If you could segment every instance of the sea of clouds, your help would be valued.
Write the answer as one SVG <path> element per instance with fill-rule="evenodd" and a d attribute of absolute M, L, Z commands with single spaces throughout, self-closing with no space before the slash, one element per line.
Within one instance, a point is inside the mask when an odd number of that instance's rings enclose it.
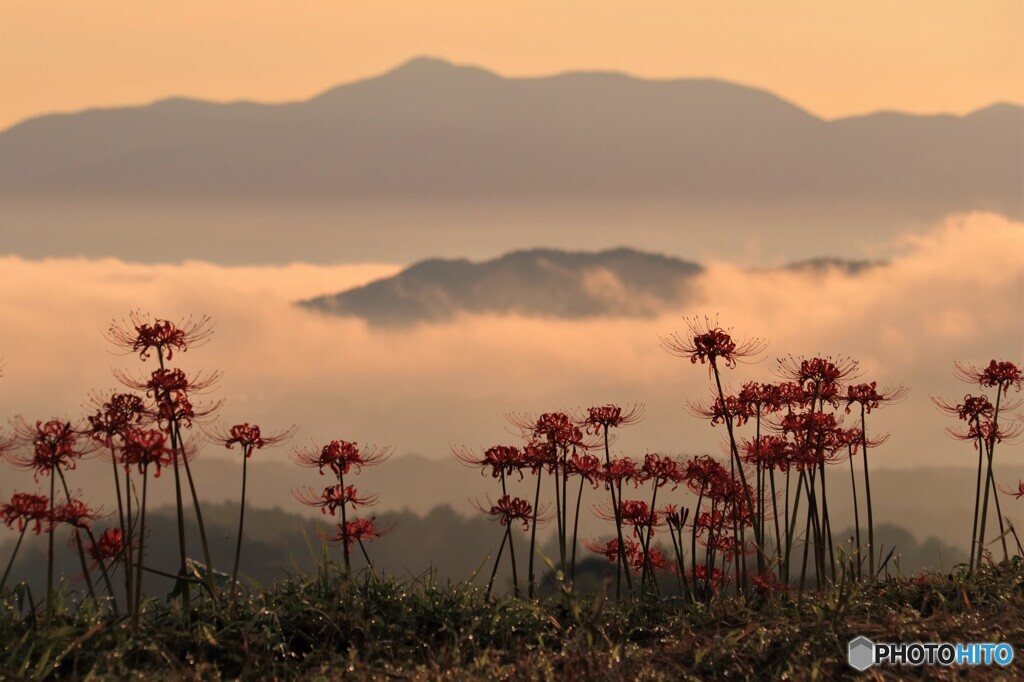
<path fill-rule="evenodd" d="M 973 452 L 944 433 L 951 420 L 934 410 L 929 395 L 958 399 L 972 389 L 952 376 L 954 360 L 985 364 L 991 357 L 1024 362 L 1024 224 L 986 213 L 952 217 L 921 236 L 895 236 L 887 246 L 888 265 L 853 275 L 835 269 L 823 273 L 745 269 L 726 262 L 708 262 L 689 303 L 650 319 L 598 319 L 570 321 L 518 317 L 466 316 L 449 323 L 397 329 L 374 328 L 357 319 L 324 316 L 293 305 L 293 301 L 348 289 L 398 272 L 401 264 L 249 266 L 237 267 L 198 262 L 148 266 L 111 259 L 30 259 L 0 256 L 0 419 L 21 415 L 29 420 L 84 415 L 87 393 L 115 389 L 112 369 L 151 370 L 135 356 L 120 354 L 103 336 L 107 326 L 136 309 L 169 319 L 210 315 L 216 326 L 210 342 L 173 358 L 186 370 L 222 370 L 225 376 L 209 398 L 226 400 L 220 416 L 225 422 L 256 421 L 270 428 L 298 424 L 301 443 L 336 438 L 393 445 L 397 452 L 448 458 L 450 444 L 477 446 L 514 441 L 502 413 L 545 411 L 613 402 L 646 404 L 647 417 L 617 443 L 627 454 L 718 452 L 721 434 L 685 411 L 686 402 L 710 395 L 706 368 L 669 355 L 659 347 L 659 335 L 685 330 L 684 317 L 711 315 L 739 336 L 758 336 L 770 341 L 762 361 L 727 371 L 728 384 L 772 379 L 777 356 L 823 354 L 858 358 L 866 381 L 910 386 L 908 400 L 874 414 L 869 429 L 893 433 L 874 461 L 878 466 L 971 465 Z M 1005 456 L 1019 458 L 1021 445 L 1007 444 Z"/>

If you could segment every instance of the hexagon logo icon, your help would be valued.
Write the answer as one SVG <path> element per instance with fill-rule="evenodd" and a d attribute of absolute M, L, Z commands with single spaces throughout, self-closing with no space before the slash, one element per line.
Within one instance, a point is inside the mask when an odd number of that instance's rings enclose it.
<path fill-rule="evenodd" d="M 865 671 L 874 664 L 874 642 L 863 636 L 860 636 L 850 641 L 848 647 L 848 662 L 850 666 L 859 671 Z"/>

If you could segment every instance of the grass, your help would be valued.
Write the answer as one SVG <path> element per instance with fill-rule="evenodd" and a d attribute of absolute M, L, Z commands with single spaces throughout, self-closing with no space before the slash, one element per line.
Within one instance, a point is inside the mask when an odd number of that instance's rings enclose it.
<path fill-rule="evenodd" d="M 325 565 L 317 578 L 283 580 L 270 589 L 253 591 L 233 605 L 201 600 L 187 617 L 178 603 L 147 602 L 138 634 L 133 635 L 126 620 L 116 620 L 89 600 L 58 613 L 49 629 L 33 618 L 28 604 L 18 607 L 18 590 L 4 602 L 0 620 L 0 667 L 6 679 L 340 679 L 666 679 L 843 679 L 856 674 L 846 663 L 846 642 L 862 634 L 878 641 L 1024 642 L 1024 561 L 1019 558 L 967 575 L 966 571 L 854 584 L 816 596 L 763 599 L 734 597 L 688 606 L 672 600 L 610 601 L 602 595 L 578 596 L 568 591 L 538 600 L 486 599 L 482 588 L 466 583 L 439 584 L 428 575 L 413 583 L 365 575 L 345 580 L 340 566 Z M 953 678 L 966 673 L 960 668 L 872 668 L 881 679 Z M 1024 667 L 1017 659 L 1008 670 L 997 667 L 970 669 L 971 679 L 1021 678 Z"/>

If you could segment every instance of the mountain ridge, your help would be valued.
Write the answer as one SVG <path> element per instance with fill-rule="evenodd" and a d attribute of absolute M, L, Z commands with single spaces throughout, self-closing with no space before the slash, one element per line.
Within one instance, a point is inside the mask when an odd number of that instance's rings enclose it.
<path fill-rule="evenodd" d="M 304 98 L 276 101 L 264 101 L 247 98 L 224 100 L 207 99 L 183 94 L 167 95 L 150 101 L 109 106 L 100 106 L 43 113 L 20 120 L 1 130 L 2 135 L 29 122 L 101 112 L 113 112 L 144 109 L 162 105 L 180 103 L 210 105 L 216 107 L 277 107 L 303 104 L 326 98 L 336 91 L 401 73 L 418 71 L 419 65 L 435 65 L 453 69 L 471 71 L 502 81 L 538 81 L 580 76 L 592 76 L 616 78 L 647 83 L 714 83 L 760 93 L 780 101 L 819 121 L 830 123 L 886 115 L 920 119 L 933 118 L 964 119 L 996 109 L 1018 110 L 1024 108 L 1024 104 L 1001 100 L 980 106 L 963 114 L 944 112 L 919 113 L 895 109 L 881 109 L 829 118 L 819 116 L 767 88 L 731 81 L 724 78 L 690 77 L 647 78 L 616 70 L 570 70 L 542 76 L 504 76 L 480 66 L 454 63 L 441 57 L 422 55 L 410 59 L 382 73 L 327 87 Z"/>
<path fill-rule="evenodd" d="M 1024 164 L 1015 152 L 1024 142 L 1024 109 L 1007 104 L 991 106 L 965 117 L 884 114 L 826 121 L 767 91 L 708 79 L 642 80 L 630 76 L 575 72 L 550 77 L 507 79 L 479 68 L 420 58 L 380 76 L 326 90 L 307 101 L 265 105 L 243 101 L 222 104 L 174 97 L 143 107 L 94 110 L 32 119 L 0 133 L 0 194 L 15 197 L 88 197 L 270 199 L 274 197 L 321 201 L 524 200 L 715 202 L 903 205 L 916 212 L 937 214 L 963 210 L 993 210 L 1015 216 L 1024 214 Z"/>
<path fill-rule="evenodd" d="M 676 257 L 624 247 L 595 251 L 569 251 L 549 248 L 519 249 L 495 258 L 479 261 L 462 258 L 431 258 L 415 262 L 394 275 L 357 287 L 296 302 L 302 307 L 325 314 L 358 317 L 375 326 L 402 326 L 449 321 L 462 314 L 493 314 L 568 319 L 603 317 L 652 317 L 686 302 L 692 287 L 692 279 L 705 270 L 700 264 Z M 821 275 L 835 270 L 851 277 L 875 267 L 885 266 L 884 262 L 822 257 L 795 262 L 769 270 Z"/>
<path fill-rule="evenodd" d="M 701 266 L 681 259 L 620 247 L 597 252 L 567 251 L 543 248 L 514 251 L 490 260 L 475 262 L 463 258 L 453 259 L 432 258 L 414 263 L 395 275 L 344 291 L 298 302 L 305 308 L 328 314 L 358 316 L 374 325 L 401 326 L 425 322 L 443 322 L 461 314 L 514 314 L 571 319 L 616 315 L 625 316 L 649 316 L 685 296 L 689 279 L 702 271 Z"/>

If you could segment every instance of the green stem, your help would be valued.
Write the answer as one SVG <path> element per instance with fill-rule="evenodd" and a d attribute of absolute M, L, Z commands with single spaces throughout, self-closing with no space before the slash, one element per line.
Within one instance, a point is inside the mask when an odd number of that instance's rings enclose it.
<path fill-rule="evenodd" d="M 243 472 L 239 522 L 236 544 L 236 549 L 232 574 L 232 591 L 233 595 L 237 596 L 237 578 L 239 569 L 240 555 L 242 544 L 245 510 L 247 474 L 247 462 L 251 451 L 251 447 L 243 446 Z"/>
<path fill-rule="evenodd" d="M 537 472 L 537 481 L 531 528 L 531 535 L 528 565 L 528 598 L 533 599 L 535 592 L 535 577 L 534 566 L 536 535 L 537 522 L 543 465 L 539 465 Z"/>
<path fill-rule="evenodd" d="M 763 574 L 765 561 L 763 544 L 759 529 L 759 522 L 757 516 L 756 509 L 753 504 L 743 465 L 740 459 L 734 433 L 731 415 L 729 412 L 717 365 L 713 357 L 711 363 L 721 403 L 730 442 L 730 449 L 732 457 L 740 474 L 746 504 L 751 516 L 751 521 L 754 530 L 757 553 L 758 571 Z"/>
<path fill-rule="evenodd" d="M 575 576 L 576 556 L 578 527 L 583 488 L 586 478 L 581 475 L 575 511 L 574 524 L 570 570 L 570 581 L 574 582 Z"/>
<path fill-rule="evenodd" d="M 28 522 L 26 521 L 20 532 L 19 536 L 2 578 L 0 578 L 0 594 L 2 592 L 10 573 L 28 527 Z"/>
<path fill-rule="evenodd" d="M 341 528 L 344 553 L 345 575 L 347 579 L 351 573 L 350 547 L 346 512 L 347 502 L 343 500 L 340 508 L 341 510 L 342 524 Z M 339 467 L 338 474 L 340 493 L 344 497 L 344 491 L 343 472 Z"/>
<path fill-rule="evenodd" d="M 608 483 L 616 526 L 616 532 L 619 545 L 616 579 L 616 599 L 621 598 L 621 582 L 620 577 L 624 574 L 628 592 L 632 592 L 631 576 L 625 554 L 625 547 L 622 529 L 621 511 L 619 505 L 621 498 L 621 487 L 617 488 L 619 493 L 617 500 L 616 491 L 616 481 L 609 480 Z M 610 454 L 608 425 L 604 425 L 603 431 L 606 460 L 606 465 L 610 467 Z"/>
<path fill-rule="evenodd" d="M 848 459 L 850 468 L 855 524 L 855 536 L 856 550 L 854 554 L 857 563 L 854 573 L 859 581 L 862 577 L 861 565 L 862 564 L 860 556 L 861 552 L 861 537 L 859 521 L 858 499 L 856 486 L 854 469 L 852 457 L 853 457 L 852 445 L 848 445 Z"/>
<path fill-rule="evenodd" d="M 511 525 L 506 526 L 506 531 L 503 535 L 502 541 L 497 554 L 487 586 L 486 595 L 486 599 L 490 599 L 493 586 L 505 545 L 509 539 L 511 530 Z"/>
<path fill-rule="evenodd" d="M 133 633 L 137 633 L 138 629 L 142 603 L 142 582 L 146 525 L 146 507 L 148 487 L 148 465 L 144 465 L 142 474 L 143 480 L 142 496 L 141 500 L 138 559 L 134 586 L 135 594 L 132 615 L 131 628 Z M 131 570 L 129 565 L 125 570 Z"/>
<path fill-rule="evenodd" d="M 868 446 L 866 434 L 866 424 L 865 407 L 862 403 L 861 408 L 861 421 L 862 427 L 861 431 L 862 443 L 863 466 L 865 477 L 865 489 L 868 525 L 869 574 L 871 580 L 873 581 L 876 575 L 875 566 L 875 547 L 873 529 L 873 508 L 871 495 L 868 460 Z"/>
<path fill-rule="evenodd" d="M 179 426 L 175 420 L 174 426 L 182 456 L 183 462 L 195 512 L 206 569 L 207 584 L 211 598 L 215 603 L 217 599 L 215 588 L 214 570 L 201 508 L 187 456 L 185 452 L 184 443 L 181 437 Z"/>
<path fill-rule="evenodd" d="M 974 512 L 972 527 L 971 549 L 969 562 L 968 573 L 972 573 L 975 567 L 975 560 L 976 552 L 980 552 L 977 539 L 979 518 L 979 511 L 981 500 L 982 486 L 982 476 L 985 447 L 982 441 L 982 436 L 977 416 L 974 416 L 974 423 L 977 433 L 978 466 Z"/>
<path fill-rule="evenodd" d="M 46 616 L 45 621 L 47 626 L 51 625 L 54 607 L 53 600 L 54 558 L 54 537 L 55 507 L 54 503 L 55 491 L 55 479 L 54 472 L 51 470 L 50 475 L 51 480 L 50 491 L 48 526 L 47 530 L 48 534 L 47 590 L 46 595 Z"/>

